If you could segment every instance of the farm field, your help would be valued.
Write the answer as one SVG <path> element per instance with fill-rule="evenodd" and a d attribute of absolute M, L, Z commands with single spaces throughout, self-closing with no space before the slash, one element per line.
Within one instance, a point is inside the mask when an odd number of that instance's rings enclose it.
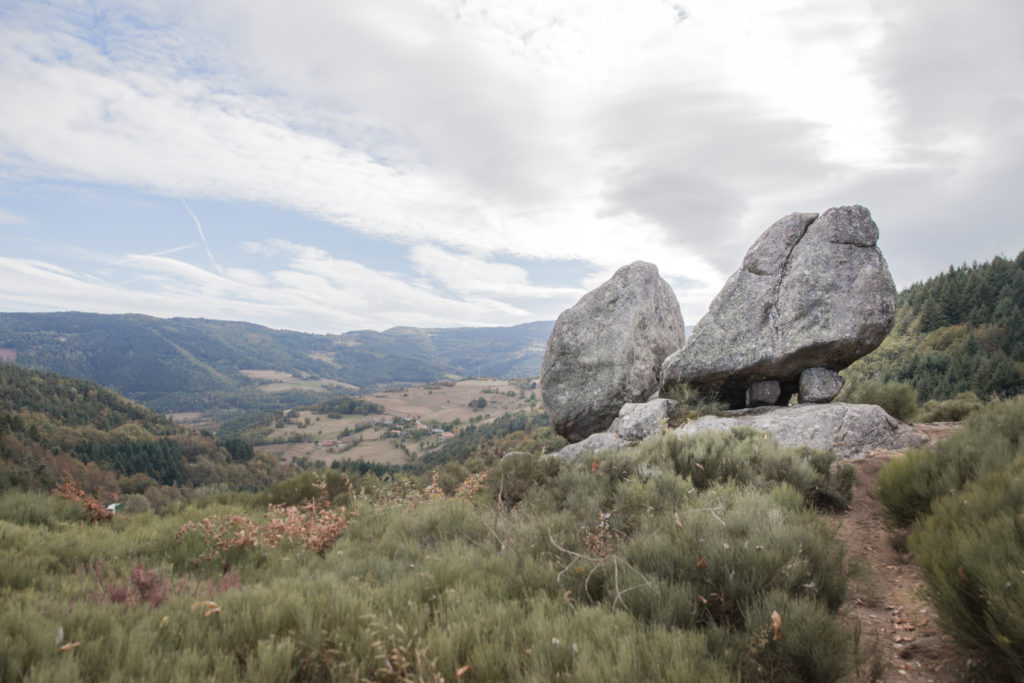
<path fill-rule="evenodd" d="M 324 389 L 357 389 L 354 385 L 333 379 L 302 377 L 296 377 L 293 373 L 273 370 L 265 370 L 249 369 L 240 371 L 252 379 L 265 382 L 259 387 L 260 391 L 271 393 L 290 390 L 301 390 L 318 391 Z"/>
<path fill-rule="evenodd" d="M 420 386 L 367 394 L 359 397 L 382 406 L 384 411 L 365 415 L 348 415 L 332 417 L 309 410 L 290 411 L 284 424 L 275 428 L 258 448 L 262 452 L 277 456 L 289 462 L 299 458 L 328 463 L 340 460 L 358 460 L 393 465 L 409 463 L 439 441 L 439 436 L 430 430 L 456 431 L 464 425 L 486 423 L 505 413 L 529 409 L 537 403 L 539 390 L 529 388 L 534 382 L 481 379 L 470 379 L 456 382 L 433 383 Z M 394 433 L 402 430 L 394 424 L 395 420 L 418 422 L 426 428 L 400 436 Z M 481 399 L 487 404 L 475 409 L 469 404 Z"/>

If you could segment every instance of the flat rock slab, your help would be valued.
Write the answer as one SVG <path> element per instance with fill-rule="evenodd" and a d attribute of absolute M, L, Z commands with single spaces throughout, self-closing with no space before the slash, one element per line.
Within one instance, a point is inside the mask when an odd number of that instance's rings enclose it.
<path fill-rule="evenodd" d="M 840 458 L 859 458 L 876 449 L 896 450 L 921 445 L 928 441 L 927 437 L 917 429 L 892 417 L 879 406 L 864 404 L 831 403 L 827 404 L 804 404 L 788 407 L 766 407 L 732 412 L 726 417 L 704 416 L 681 427 L 675 431 L 680 436 L 711 430 L 728 430 L 740 426 L 747 426 L 773 434 L 780 444 L 794 447 L 803 446 L 832 451 Z"/>
<path fill-rule="evenodd" d="M 584 455 L 591 452 L 596 453 L 611 450 L 617 450 L 631 445 L 616 434 L 608 432 L 600 432 L 591 435 L 582 441 L 570 444 L 557 452 L 548 456 L 567 461 L 577 461 Z"/>

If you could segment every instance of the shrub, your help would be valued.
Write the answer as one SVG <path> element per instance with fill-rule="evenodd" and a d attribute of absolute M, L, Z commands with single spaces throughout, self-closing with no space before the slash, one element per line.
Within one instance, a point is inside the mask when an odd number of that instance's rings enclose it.
<path fill-rule="evenodd" d="M 807 504 L 830 509 L 846 509 L 851 497 L 855 471 L 850 463 L 838 463 L 834 453 L 807 448 L 784 448 L 771 436 L 748 427 L 740 427 L 727 432 L 704 432 L 679 438 L 673 434 L 647 440 L 632 451 L 639 464 L 649 467 L 664 463 L 670 465 L 676 474 L 690 479 L 697 489 L 704 490 L 716 484 L 731 482 L 763 486 L 769 483 L 788 483 L 803 495 Z"/>
<path fill-rule="evenodd" d="M 961 421 L 985 404 L 972 392 L 968 391 L 960 394 L 954 398 L 942 401 L 930 400 L 921 407 L 915 419 L 918 422 L 938 422 Z"/>
<path fill-rule="evenodd" d="M 748 637 L 748 657 L 744 664 L 744 679 L 779 681 L 811 681 L 828 682 L 840 680 L 854 669 L 855 659 L 848 631 L 835 621 L 821 604 L 805 598 L 791 596 L 779 591 L 772 591 L 758 598 L 745 610 L 744 617 L 751 626 Z"/>
<path fill-rule="evenodd" d="M 846 385 L 836 400 L 851 403 L 872 404 L 880 406 L 891 415 L 901 420 L 908 421 L 912 419 L 917 411 L 917 391 L 911 385 L 897 382 L 882 382 L 871 380 L 860 382 L 851 382 Z"/>
<path fill-rule="evenodd" d="M 1003 661 L 1017 681 L 1024 678 L 1024 523 L 1024 459 L 1022 455 L 1004 469 L 992 472 L 970 484 L 960 493 L 942 498 L 934 503 L 931 515 L 914 527 L 909 537 L 909 545 L 923 571 L 935 605 L 947 631 L 968 643 L 985 649 Z"/>
<path fill-rule="evenodd" d="M 688 383 L 683 382 L 673 386 L 663 395 L 667 398 L 676 401 L 678 405 L 670 417 L 670 424 L 675 425 L 706 415 L 720 415 L 729 408 L 725 403 L 719 400 L 713 390 L 701 390 Z"/>
<path fill-rule="evenodd" d="M 85 519 L 85 512 L 81 506 L 71 501 L 44 493 L 9 490 L 0 494 L 0 519 L 23 525 L 40 525 L 55 529 L 63 523 Z"/>
<path fill-rule="evenodd" d="M 508 457 L 504 457 L 488 470 L 488 479 L 494 496 L 505 506 L 510 507 L 521 501 L 529 489 L 543 485 L 558 474 L 561 462 L 556 458 L 524 453 L 518 453 Z"/>
<path fill-rule="evenodd" d="M 962 428 L 932 449 L 914 449 L 891 461 L 880 471 L 876 484 L 876 494 L 898 524 L 906 526 L 919 516 L 927 514 L 935 498 L 961 490 L 964 484 L 988 473 L 1000 470 L 1024 450 L 1024 396 L 1012 400 L 991 403 L 969 417 Z"/>
<path fill-rule="evenodd" d="M 129 494 L 122 499 L 122 505 L 118 508 L 118 512 L 128 514 L 149 513 L 153 511 L 152 505 L 147 497 L 141 494 Z"/>

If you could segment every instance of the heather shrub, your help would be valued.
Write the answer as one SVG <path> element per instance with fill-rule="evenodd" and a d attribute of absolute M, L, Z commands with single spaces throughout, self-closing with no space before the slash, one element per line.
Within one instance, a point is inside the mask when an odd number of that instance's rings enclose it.
<path fill-rule="evenodd" d="M 873 380 L 858 382 L 848 382 L 836 400 L 849 403 L 870 404 L 878 405 L 891 415 L 901 420 L 908 421 L 913 418 L 918 409 L 917 402 L 917 391 L 909 384 L 898 382 L 881 382 Z"/>
<path fill-rule="evenodd" d="M 909 545 L 922 569 L 945 630 L 966 642 L 989 652 L 1004 664 L 1011 673 L 1007 678 L 1024 679 L 1024 458 L 1024 454 L 1002 469 L 991 472 L 970 483 L 961 491 L 934 501 L 929 515 L 914 526 L 909 537 Z"/>
<path fill-rule="evenodd" d="M 632 450 L 639 477 L 646 472 L 668 467 L 678 475 L 689 479 L 697 489 L 703 490 L 713 485 L 728 482 L 762 487 L 770 483 L 788 483 L 803 495 L 808 504 L 825 508 L 844 509 L 849 505 L 856 470 L 848 463 L 838 462 L 834 453 L 807 448 L 782 448 L 771 435 L 746 427 L 726 431 L 711 431 L 680 437 L 670 433 L 644 442 Z"/>
<path fill-rule="evenodd" d="M 418 481 L 402 474 L 377 482 L 367 494 L 346 488 L 329 497 L 314 481 L 297 478 L 272 493 L 283 501 L 311 491 L 303 502 L 266 507 L 256 498 L 216 490 L 169 507 L 164 514 L 115 515 L 110 522 L 63 521 L 50 526 L 0 520 L 0 646 L 3 680 L 422 680 L 682 680 L 793 679 L 830 680 L 846 671 L 856 643 L 835 612 L 845 589 L 842 550 L 826 520 L 812 509 L 825 482 L 844 488 L 832 454 L 781 448 L 770 438 L 750 430 L 689 440 L 670 435 L 641 446 L 571 463 L 524 454 L 494 462 L 486 473 L 449 467 Z M 342 534 L 324 535 L 322 511 L 340 514 L 339 496 L 346 501 Z M 781 639 L 775 640 L 773 612 L 782 616 Z"/>
<path fill-rule="evenodd" d="M 879 473 L 876 485 L 876 494 L 898 524 L 905 526 L 929 512 L 933 501 L 938 497 L 961 490 L 964 484 L 988 473 L 1002 469 L 1017 455 L 1024 452 L 1024 396 L 1012 400 L 990 403 L 969 417 L 962 428 L 933 448 L 909 450 L 903 457 L 893 459 Z"/>
<path fill-rule="evenodd" d="M 857 653 L 850 646 L 850 635 L 819 602 L 773 590 L 758 597 L 744 611 L 744 618 L 750 625 L 746 635 L 747 654 L 740 666 L 744 680 L 795 681 L 814 681 L 829 682 L 841 680 L 852 671 L 856 663 Z"/>
<path fill-rule="evenodd" d="M 962 421 L 985 404 L 972 392 L 968 391 L 958 394 L 955 398 L 944 400 L 929 400 L 922 406 L 915 418 L 915 422 L 939 422 Z"/>
<path fill-rule="evenodd" d="M 85 514 L 81 506 L 71 501 L 44 493 L 14 490 L 0 492 L 0 519 L 23 525 L 40 525 L 49 528 L 57 528 L 70 522 L 85 520 Z"/>
<path fill-rule="evenodd" d="M 488 470 L 487 478 L 493 495 L 503 504 L 510 507 L 522 500 L 528 490 L 542 486 L 558 474 L 561 462 L 555 458 L 526 453 L 518 453 L 503 458 Z"/>

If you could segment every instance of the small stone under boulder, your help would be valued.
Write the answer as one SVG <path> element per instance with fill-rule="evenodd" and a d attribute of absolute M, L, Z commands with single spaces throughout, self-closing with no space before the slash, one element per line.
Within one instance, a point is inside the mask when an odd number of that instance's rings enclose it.
<path fill-rule="evenodd" d="M 748 387 L 745 400 L 746 407 L 750 408 L 764 406 L 775 405 L 780 399 L 782 393 L 780 383 L 776 380 L 762 380 L 753 383 Z"/>
<path fill-rule="evenodd" d="M 734 408 L 744 408 L 748 388 L 757 381 L 777 380 L 782 388 L 779 403 L 784 405 L 797 390 L 801 371 L 818 367 L 837 372 L 878 346 L 889 332 L 894 320 L 896 291 L 886 263 L 876 245 L 879 232 L 867 209 L 859 205 L 828 209 L 824 214 L 794 213 L 779 220 L 765 231 L 748 251 L 741 268 L 731 276 L 695 328 L 686 345 L 666 359 L 662 372 L 662 396 L 677 384 L 686 382 Z"/>
<path fill-rule="evenodd" d="M 681 427 L 675 432 L 681 436 L 712 430 L 728 430 L 740 426 L 747 426 L 770 433 L 784 446 L 803 446 L 832 451 L 840 458 L 859 458 L 876 449 L 897 450 L 924 444 L 928 438 L 917 429 L 892 417 L 877 405 L 863 404 L 828 403 L 824 404 L 804 404 L 788 407 L 772 407 L 738 411 L 726 417 L 704 416 Z"/>
<path fill-rule="evenodd" d="M 607 430 L 625 403 L 644 402 L 659 390 L 662 361 L 685 343 L 685 328 L 677 297 L 653 264 L 638 261 L 618 270 L 611 279 L 586 295 L 574 306 L 559 315 L 549 338 L 542 366 L 541 387 L 542 397 L 555 431 L 571 442 L 578 442 L 593 434 Z"/>
<path fill-rule="evenodd" d="M 799 403 L 829 403 L 841 392 L 846 380 L 836 372 L 823 368 L 809 368 L 801 372 L 799 382 Z"/>

